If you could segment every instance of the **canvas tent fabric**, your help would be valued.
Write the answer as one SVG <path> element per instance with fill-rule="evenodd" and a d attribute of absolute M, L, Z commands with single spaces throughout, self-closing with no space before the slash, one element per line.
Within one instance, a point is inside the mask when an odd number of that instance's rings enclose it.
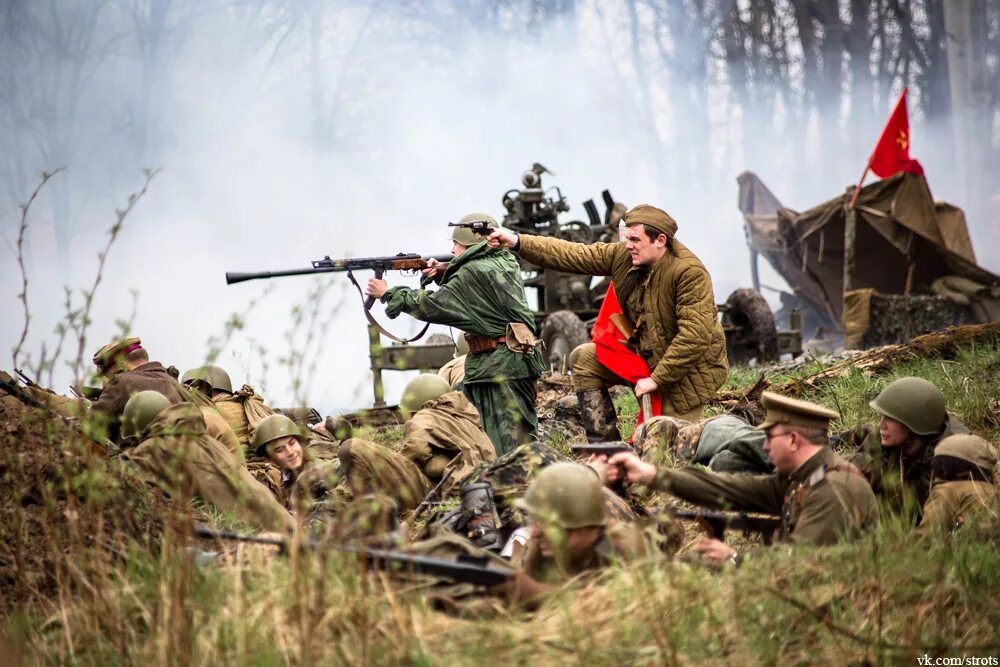
<path fill-rule="evenodd" d="M 887 294 L 904 294 L 911 263 L 910 294 L 933 294 L 932 284 L 948 276 L 960 276 L 988 288 L 1000 285 L 1000 277 L 976 265 L 971 243 L 962 210 L 948 204 L 935 204 L 923 176 L 903 172 L 863 187 L 856 202 L 857 230 L 852 287 Z M 772 210 L 778 202 L 754 174 L 746 172 L 739 177 L 741 206 L 751 247 L 762 253 L 802 299 L 836 331 L 840 331 L 843 314 L 845 207 L 854 191 L 852 186 L 843 194 L 801 213 L 782 207 Z"/>

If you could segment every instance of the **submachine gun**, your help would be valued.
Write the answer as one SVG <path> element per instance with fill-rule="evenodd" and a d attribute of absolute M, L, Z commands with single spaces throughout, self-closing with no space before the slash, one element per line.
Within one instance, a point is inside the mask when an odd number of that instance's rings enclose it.
<path fill-rule="evenodd" d="M 370 414 L 366 414 L 362 421 L 395 423 L 399 418 L 382 411 L 389 409 L 385 402 L 381 374 L 383 369 L 404 370 L 427 370 L 440 367 L 452 359 L 454 351 L 454 345 L 416 346 L 405 345 L 421 338 L 426 332 L 429 325 L 425 326 L 414 336 L 407 338 L 397 336 L 386 330 L 369 312 L 375 301 L 374 297 L 365 297 L 360 285 L 354 275 L 354 271 L 371 270 L 377 279 L 381 279 L 386 271 L 417 271 L 426 268 L 429 257 L 424 257 L 416 253 L 401 253 L 390 256 L 338 259 L 333 259 L 328 256 L 312 261 L 310 268 L 246 273 L 226 272 L 226 283 L 230 285 L 250 280 L 278 278 L 289 276 L 344 272 L 358 291 L 363 303 L 363 311 L 368 322 L 369 340 L 375 410 Z M 400 345 L 383 346 L 381 338 L 383 334 Z M 452 259 L 451 255 L 432 257 L 439 262 L 446 263 Z M 460 226 L 468 226 L 475 223 L 467 223 Z"/>
<path fill-rule="evenodd" d="M 384 570 L 408 571 L 447 579 L 457 582 L 489 586 L 494 586 L 504 583 L 514 574 L 514 570 L 501 567 L 486 557 L 460 555 L 453 559 L 439 558 L 386 549 L 329 545 L 310 540 L 303 540 L 299 544 L 302 549 L 318 552 L 331 551 L 357 555 L 370 566 Z M 278 546 L 282 554 L 287 554 L 291 542 L 284 538 L 247 535 L 225 530 L 218 530 L 196 523 L 192 529 L 195 536 L 203 538 Z"/>

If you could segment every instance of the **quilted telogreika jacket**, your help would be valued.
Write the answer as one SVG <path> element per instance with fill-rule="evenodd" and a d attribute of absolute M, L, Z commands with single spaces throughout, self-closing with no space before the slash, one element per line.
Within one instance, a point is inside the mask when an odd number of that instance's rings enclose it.
<path fill-rule="evenodd" d="M 519 253 L 525 259 L 540 266 L 573 273 L 611 276 L 623 312 L 636 329 L 636 347 L 652 368 L 651 377 L 659 387 L 662 395 L 681 414 L 706 403 L 723 383 L 728 373 L 725 338 L 717 313 L 711 279 L 703 264 L 692 252 L 675 239 L 664 256 L 651 267 L 634 267 L 624 242 L 581 244 L 548 237 L 520 235 Z"/>

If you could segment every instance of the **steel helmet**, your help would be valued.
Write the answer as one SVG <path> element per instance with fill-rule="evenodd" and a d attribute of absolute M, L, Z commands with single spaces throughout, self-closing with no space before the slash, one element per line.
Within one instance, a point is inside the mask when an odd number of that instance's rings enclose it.
<path fill-rule="evenodd" d="M 253 444 L 256 456 L 267 457 L 266 445 L 274 440 L 288 436 L 294 436 L 302 442 L 307 442 L 307 435 L 288 417 L 281 414 L 272 414 L 261 421 L 257 426 L 254 432 Z"/>
<path fill-rule="evenodd" d="M 452 234 L 451 240 L 464 246 L 469 247 L 484 240 L 486 237 L 475 234 L 469 227 L 455 227 Z M 485 222 L 489 228 L 497 228 L 497 221 L 491 216 L 484 213 L 471 213 L 462 217 L 458 223 Z"/>
<path fill-rule="evenodd" d="M 869 405 L 880 414 L 900 422 L 916 435 L 932 435 L 940 432 L 945 421 L 946 413 L 944 396 L 938 387 L 925 379 L 917 377 L 905 377 L 896 380 L 888 385 Z"/>
<path fill-rule="evenodd" d="M 565 530 L 605 525 L 603 490 L 601 483 L 595 471 L 586 465 L 569 462 L 558 462 L 545 467 L 529 487 L 524 498 L 514 502 L 516 506 L 542 522 L 554 524 Z"/>
<path fill-rule="evenodd" d="M 406 385 L 400 400 L 400 408 L 411 414 L 421 409 L 426 402 L 437 398 L 451 391 L 450 385 L 442 378 L 436 374 L 426 373 L 417 376 Z"/>
<path fill-rule="evenodd" d="M 942 439 L 934 449 L 934 456 L 948 456 L 961 459 L 986 470 L 991 470 L 997 465 L 997 451 L 988 441 L 981 437 L 969 434 L 959 434 Z"/>
<path fill-rule="evenodd" d="M 170 401 L 161 393 L 151 390 L 144 390 L 132 395 L 125 405 L 122 418 L 122 436 L 127 437 L 139 436 L 154 419 L 158 414 L 171 405 Z"/>

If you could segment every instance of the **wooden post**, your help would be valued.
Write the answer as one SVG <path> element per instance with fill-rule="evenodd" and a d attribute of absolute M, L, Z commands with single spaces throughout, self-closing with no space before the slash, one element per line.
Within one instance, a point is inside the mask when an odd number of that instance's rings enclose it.
<path fill-rule="evenodd" d="M 368 326 L 371 367 L 373 378 L 374 407 L 378 408 L 387 406 L 384 399 L 384 390 L 379 359 L 382 349 L 381 336 L 377 325 L 369 324 Z"/>
<path fill-rule="evenodd" d="M 846 312 L 846 294 L 855 288 L 854 280 L 855 258 L 857 227 L 857 216 L 856 209 L 849 205 L 845 209 L 844 252 L 844 258 L 841 323 L 843 330 L 846 330 L 846 323 L 844 319 Z"/>

